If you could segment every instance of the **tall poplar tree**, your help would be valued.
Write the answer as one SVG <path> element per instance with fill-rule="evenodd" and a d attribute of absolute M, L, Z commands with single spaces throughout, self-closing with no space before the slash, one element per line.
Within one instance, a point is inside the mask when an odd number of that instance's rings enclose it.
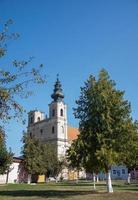
<path fill-rule="evenodd" d="M 110 79 L 108 73 L 102 68 L 97 79 L 91 75 L 85 83 L 84 87 L 81 87 L 81 93 L 79 98 L 76 102 L 77 106 L 74 110 L 75 117 L 79 119 L 79 123 L 80 135 L 78 139 L 82 143 L 81 147 L 83 152 L 81 160 L 82 160 L 83 166 L 87 171 L 93 171 L 93 173 L 96 169 L 103 170 L 107 175 L 107 188 L 108 192 L 113 192 L 110 174 L 110 169 L 113 164 L 118 164 L 123 163 L 123 159 L 121 157 L 121 153 L 123 154 L 128 146 L 125 142 L 130 138 L 130 136 L 133 131 L 130 126 L 129 132 L 127 130 L 128 124 L 133 124 L 130 114 L 131 114 L 130 103 L 124 99 L 124 91 L 116 89 L 116 85 L 114 81 Z"/>

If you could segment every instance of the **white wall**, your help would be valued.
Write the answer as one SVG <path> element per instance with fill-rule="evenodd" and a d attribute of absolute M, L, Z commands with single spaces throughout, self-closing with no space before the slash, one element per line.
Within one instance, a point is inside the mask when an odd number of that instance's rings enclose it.
<path fill-rule="evenodd" d="M 11 171 L 9 173 L 8 183 L 16 183 L 14 182 L 19 181 L 17 180 L 18 178 L 18 173 L 19 163 L 13 163 L 10 167 Z M 6 183 L 6 180 L 7 174 L 3 174 L 5 175 L 0 175 L 0 184 Z"/>

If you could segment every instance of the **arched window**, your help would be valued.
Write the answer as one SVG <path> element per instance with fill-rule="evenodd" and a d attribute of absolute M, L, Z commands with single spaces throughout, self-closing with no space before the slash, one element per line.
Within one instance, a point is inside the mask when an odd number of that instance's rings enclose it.
<path fill-rule="evenodd" d="M 52 133 L 55 133 L 55 129 L 53 125 L 52 128 Z"/>
<path fill-rule="evenodd" d="M 61 109 L 60 112 L 60 116 L 63 116 L 63 109 Z"/>
<path fill-rule="evenodd" d="M 32 115 L 30 118 L 30 124 L 31 122 L 32 124 L 34 119 Z"/>
<path fill-rule="evenodd" d="M 37 119 L 38 123 L 40 121 L 40 117 L 38 117 Z"/>

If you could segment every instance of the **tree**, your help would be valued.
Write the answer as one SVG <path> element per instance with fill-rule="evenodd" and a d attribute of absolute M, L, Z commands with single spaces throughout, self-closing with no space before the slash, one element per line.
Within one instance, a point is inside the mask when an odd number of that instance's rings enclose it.
<path fill-rule="evenodd" d="M 41 144 L 38 139 L 34 138 L 32 138 L 28 135 L 25 133 L 24 132 L 23 141 L 24 144 L 22 149 L 23 159 L 23 163 L 24 167 L 28 174 L 28 183 L 32 182 L 31 181 L 32 175 L 36 175 L 43 174 L 43 170 L 44 171 L 42 163 L 43 163 L 42 153 Z"/>
<path fill-rule="evenodd" d="M 138 168 L 138 122 L 135 121 L 134 123 L 127 123 L 126 130 L 126 132 L 129 132 L 128 137 L 126 140 L 126 145 L 121 147 L 124 148 L 120 156 L 122 161 L 123 161 L 123 163 L 127 166 L 128 170 L 128 176 L 127 181 L 129 185 L 130 183 L 131 175 L 131 171 L 132 171 Z"/>
<path fill-rule="evenodd" d="M 37 67 L 31 67 L 30 64 L 33 58 L 34 57 L 31 57 L 27 60 L 20 60 L 14 59 L 11 64 L 10 68 L 5 66 L 1 66 L 0 71 L 0 126 L 4 128 L 6 122 L 7 122 L 13 118 L 16 118 L 17 120 L 21 119 L 24 124 L 24 120 L 22 120 L 22 114 L 25 110 L 21 104 L 19 103 L 19 99 L 27 98 L 28 97 L 32 94 L 32 90 L 28 88 L 28 85 L 31 89 L 32 88 L 32 84 L 40 84 L 44 83 L 46 79 L 45 80 L 46 77 L 42 71 L 43 65 L 41 64 Z M 8 20 L 4 25 L 2 30 L 0 32 L 0 57 L 1 59 L 5 56 L 7 55 L 7 44 L 9 40 L 17 39 L 20 35 L 16 33 L 10 33 L 9 29 L 10 25 L 14 22 L 12 20 Z"/>
<path fill-rule="evenodd" d="M 30 184 L 32 175 L 44 175 L 48 178 L 51 176 L 56 178 L 57 180 L 57 177 L 62 170 L 65 164 L 65 160 L 63 159 L 58 159 L 57 154 L 57 152 L 54 144 L 48 143 L 45 144 L 39 141 L 40 140 L 34 137 L 30 137 L 28 134 L 24 133 L 23 140 L 23 145 L 24 143 L 22 150 L 23 158 L 23 162 L 25 170 L 28 172 L 28 184 L 29 182 Z"/>
<path fill-rule="evenodd" d="M 42 162 L 43 168 L 43 174 L 45 174 L 47 178 L 51 176 L 57 178 L 57 177 L 61 170 L 62 166 L 62 161 L 59 160 L 57 156 L 57 151 L 54 144 L 48 143 L 44 144 L 42 144 L 42 154 L 43 162 L 42 160 L 43 164 Z"/>
<path fill-rule="evenodd" d="M 94 147 L 94 140 L 92 141 L 93 143 L 87 150 L 85 147 L 85 142 L 84 144 L 85 138 L 83 142 L 82 138 L 83 137 L 79 135 L 77 140 L 74 140 L 71 145 L 67 151 L 67 156 L 69 164 L 69 166 L 78 171 L 84 168 L 85 169 L 87 173 L 93 174 L 94 191 L 95 189 L 96 191 L 95 179 L 96 181 L 96 174 L 98 174 L 101 169 L 100 166 L 100 164 L 95 155 L 93 154 L 94 150 L 92 150 Z"/>
<path fill-rule="evenodd" d="M 13 154 L 10 149 L 10 151 L 7 151 L 5 139 L 5 135 L 3 131 L 0 129 L 0 174 L 6 174 L 4 173 L 8 172 L 9 169 L 11 164 L 12 164 L 12 160 Z"/>
<path fill-rule="evenodd" d="M 98 170 L 103 170 L 107 175 L 107 188 L 108 192 L 113 192 L 110 174 L 110 169 L 113 164 L 119 164 L 122 162 L 120 154 L 124 152 L 124 150 L 126 147 L 126 141 L 129 137 L 132 134 L 126 130 L 128 123 L 133 124 L 130 114 L 131 113 L 130 104 L 127 100 L 124 99 L 124 91 L 117 90 L 115 87 L 116 85 L 114 81 L 110 79 L 109 75 L 105 70 L 101 70 L 99 74 L 98 79 L 91 75 L 85 84 L 85 86 L 81 88 L 81 93 L 79 98 L 76 102 L 77 106 L 74 110 L 75 117 L 79 119 L 79 124 L 80 134 L 79 139 L 82 143 L 81 147 L 83 147 L 83 152 L 81 160 L 84 168 L 89 171 L 95 171 L 98 165 Z"/>
<path fill-rule="evenodd" d="M 82 165 L 80 161 L 81 161 L 82 156 L 83 152 L 82 148 L 80 146 L 81 144 L 79 138 L 78 140 L 74 140 L 69 148 L 68 147 L 66 154 L 67 152 L 67 156 L 68 166 L 69 168 L 74 169 L 77 171 L 77 183 L 78 181 L 79 176 L 79 172 L 82 168 Z"/>

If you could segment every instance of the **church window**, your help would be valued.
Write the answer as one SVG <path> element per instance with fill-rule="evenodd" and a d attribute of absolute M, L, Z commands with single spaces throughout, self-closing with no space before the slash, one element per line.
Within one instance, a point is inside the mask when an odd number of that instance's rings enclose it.
<path fill-rule="evenodd" d="M 38 123 L 40 121 L 40 117 L 38 117 L 37 119 Z"/>
<path fill-rule="evenodd" d="M 53 108 L 52 113 L 52 117 L 56 116 L 55 115 L 55 110 Z"/>
<path fill-rule="evenodd" d="M 55 133 L 55 129 L 53 125 L 52 129 L 52 133 Z"/>
<path fill-rule="evenodd" d="M 33 123 L 33 116 L 31 116 L 30 119 L 30 123 Z"/>
<path fill-rule="evenodd" d="M 125 169 L 122 169 L 122 174 L 125 174 Z"/>
<path fill-rule="evenodd" d="M 63 116 L 63 109 L 61 109 L 60 112 L 60 116 Z"/>

